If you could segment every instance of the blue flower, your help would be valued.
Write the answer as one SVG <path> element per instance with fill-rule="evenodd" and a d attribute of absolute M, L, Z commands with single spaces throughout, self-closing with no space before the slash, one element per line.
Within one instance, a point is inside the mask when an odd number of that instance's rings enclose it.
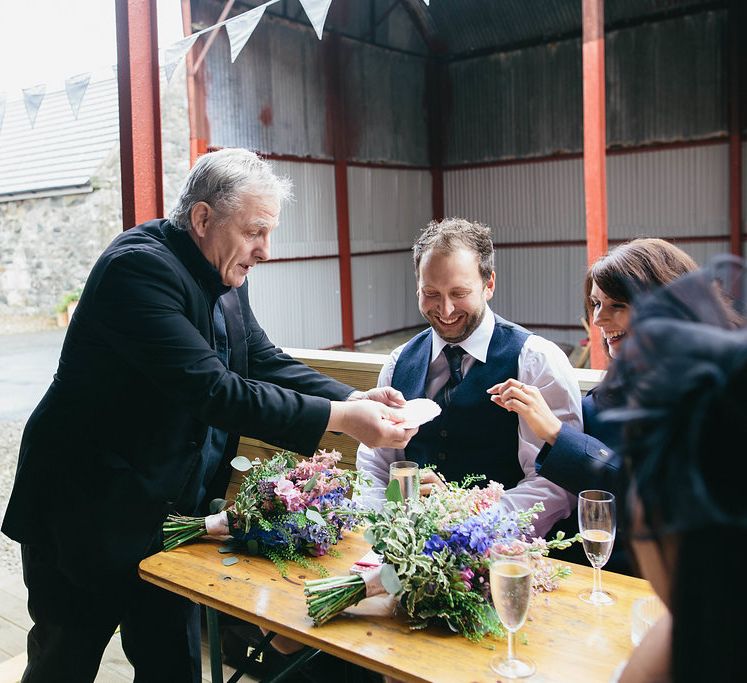
<path fill-rule="evenodd" d="M 436 552 L 440 552 L 442 550 L 447 547 L 447 543 L 437 534 L 434 534 L 424 543 L 424 554 L 431 556 Z"/>

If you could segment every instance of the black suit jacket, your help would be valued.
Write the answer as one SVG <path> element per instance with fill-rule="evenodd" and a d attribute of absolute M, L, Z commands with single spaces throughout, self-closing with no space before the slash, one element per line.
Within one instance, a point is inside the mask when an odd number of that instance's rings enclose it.
<path fill-rule="evenodd" d="M 73 581 L 88 584 L 111 580 L 111 573 L 132 573 L 142 558 L 160 548 L 160 525 L 176 505 L 195 507 L 195 477 L 208 424 L 229 432 L 226 456 L 208 490 L 219 495 L 224 492 L 239 435 L 254 437 L 300 453 L 312 454 L 327 425 L 331 400 L 344 400 L 354 388 L 328 378 L 289 357 L 271 343 L 253 315 L 248 302 L 246 284 L 237 290 L 225 287 L 189 235 L 160 220 L 136 227 L 117 237 L 95 264 L 67 333 L 54 382 L 28 421 L 22 440 L 18 468 L 2 531 L 19 542 L 54 545 L 62 569 Z M 214 352 L 212 312 L 217 296 L 222 296 L 230 348 L 228 370 Z"/>

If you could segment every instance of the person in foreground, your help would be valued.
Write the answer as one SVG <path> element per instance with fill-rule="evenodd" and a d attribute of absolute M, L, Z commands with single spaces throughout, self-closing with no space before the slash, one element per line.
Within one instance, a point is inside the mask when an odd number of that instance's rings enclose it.
<path fill-rule="evenodd" d="M 393 385 L 407 398 L 428 397 L 440 404 L 443 412 L 422 427 L 406 448 L 359 446 L 356 466 L 371 475 L 374 484 L 364 495 L 364 501 L 374 505 L 383 498 L 389 475 L 389 464 L 397 460 L 413 460 L 421 465 L 434 464 L 447 480 L 460 480 L 469 473 L 482 474 L 505 485 L 506 492 L 500 503 L 505 511 L 528 508 L 540 501 L 546 507 L 534 524 L 537 535 L 545 535 L 555 522 L 569 516 L 575 497 L 536 473 L 534 460 L 542 443 L 520 416 L 496 408 L 485 393 L 497 381 L 517 376 L 522 383 L 537 385 L 553 413 L 562 422 L 580 429 L 580 393 L 567 356 L 554 344 L 494 314 L 487 305 L 495 290 L 494 253 L 489 227 L 454 217 L 430 224 L 416 240 L 413 250 L 419 310 L 431 327 L 393 351 L 385 363 L 379 377 L 379 386 Z M 421 480 L 428 485 L 439 485 L 439 478 L 429 471 Z"/>
<path fill-rule="evenodd" d="M 747 595 L 741 585 L 739 555 L 747 539 L 747 499 L 744 494 L 747 462 L 741 455 L 747 435 L 747 330 L 744 326 L 745 302 L 745 263 L 733 257 L 721 257 L 706 269 L 680 279 L 638 305 L 628 339 L 606 380 L 624 399 L 617 415 L 626 422 L 623 454 L 631 472 L 632 545 L 640 567 L 670 611 L 646 635 L 621 674 L 620 683 L 743 681 L 744 616 L 747 611 Z"/>
<path fill-rule="evenodd" d="M 154 220 L 127 231 L 114 240 L 94 265 L 65 339 L 54 381 L 27 423 L 22 439 L 17 474 L 1 530 L 21 544 L 29 611 L 34 622 L 28 636 L 28 662 L 24 682 L 93 681 L 109 638 L 120 624 L 123 649 L 134 667 L 136 681 L 201 681 L 199 608 L 194 603 L 143 582 L 136 576 L 139 560 L 161 549 L 161 526 L 168 513 L 205 514 L 208 500 L 224 494 L 239 434 L 254 437 L 303 454 L 312 454 L 325 430 L 342 431 L 372 446 L 405 447 L 413 432 L 396 425 L 402 395 L 387 387 L 360 393 L 299 363 L 273 346 L 256 320 L 248 303 L 246 277 L 253 267 L 270 257 L 270 236 L 278 224 L 281 204 L 290 194 L 290 182 L 274 175 L 269 164 L 245 149 L 228 149 L 201 156 L 189 174 L 168 220 Z"/>
<path fill-rule="evenodd" d="M 614 452 L 621 439 L 620 423 L 602 420 L 599 415 L 609 400 L 603 389 L 592 389 L 583 399 L 583 431 L 562 422 L 553 414 L 537 388 L 513 378 L 489 388 L 495 403 L 521 416 L 535 435 L 544 442 L 535 462 L 539 474 L 576 495 L 586 489 L 601 489 L 609 491 L 619 497 L 624 489 L 624 477 L 621 473 L 621 460 Z M 603 347 L 608 357 L 614 359 L 624 343 L 630 324 L 633 299 L 696 269 L 697 265 L 690 256 L 674 245 L 658 238 L 639 238 L 616 247 L 592 265 L 585 278 L 585 304 L 590 321 L 601 330 Z M 629 557 L 624 547 L 624 534 L 620 534 L 613 554 L 607 566 L 611 571 L 631 573 Z M 571 523 L 563 530 L 572 534 L 577 530 Z M 574 559 L 585 560 L 579 551 Z"/>

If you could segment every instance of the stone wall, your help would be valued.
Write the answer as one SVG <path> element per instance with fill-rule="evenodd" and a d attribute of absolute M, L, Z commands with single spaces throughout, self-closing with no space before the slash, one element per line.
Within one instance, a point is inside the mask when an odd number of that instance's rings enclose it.
<path fill-rule="evenodd" d="M 0 329 L 15 327 L 18 318 L 53 319 L 58 304 L 64 294 L 81 287 L 99 254 L 122 229 L 119 148 L 116 144 L 92 179 L 93 192 L 22 200 L 0 204 Z M 161 88 L 162 141 L 164 176 L 164 206 L 167 213 L 189 167 L 189 133 L 184 63 L 181 64 L 168 84 L 162 77 Z"/>

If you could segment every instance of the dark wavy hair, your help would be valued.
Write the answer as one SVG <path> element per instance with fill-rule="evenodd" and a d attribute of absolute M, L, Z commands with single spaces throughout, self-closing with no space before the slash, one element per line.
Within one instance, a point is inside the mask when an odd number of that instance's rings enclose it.
<path fill-rule="evenodd" d="M 638 238 L 629 242 L 619 245 L 597 260 L 589 269 L 586 275 L 584 286 L 586 311 L 588 320 L 592 320 L 591 290 L 594 283 L 610 298 L 625 303 L 632 303 L 636 297 L 668 283 L 685 274 L 696 270 L 699 266 L 689 255 L 671 243 L 659 238 Z"/>

